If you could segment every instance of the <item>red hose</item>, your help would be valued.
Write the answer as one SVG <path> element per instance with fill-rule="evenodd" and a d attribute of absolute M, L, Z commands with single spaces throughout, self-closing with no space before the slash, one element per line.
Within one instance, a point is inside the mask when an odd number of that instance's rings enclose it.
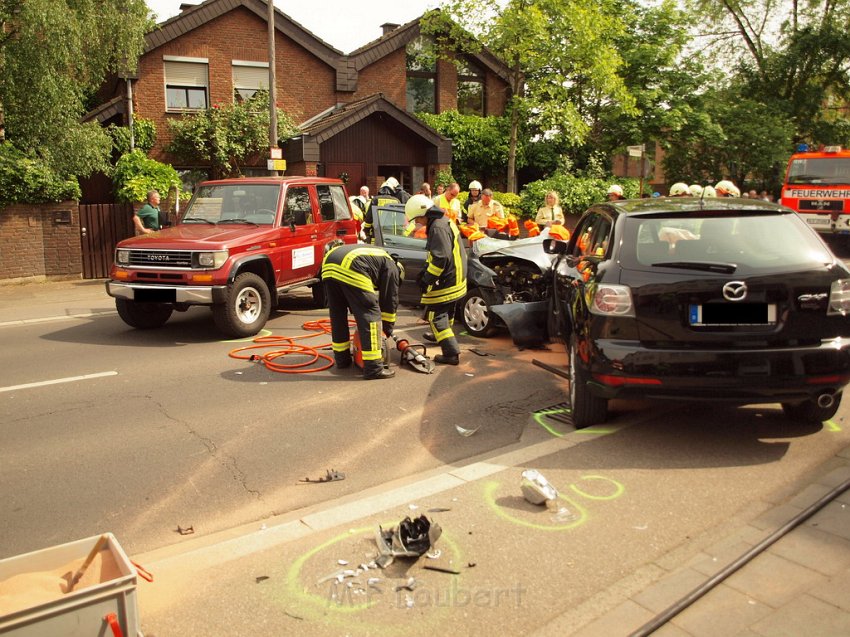
<path fill-rule="evenodd" d="M 331 333 L 330 319 L 320 319 L 303 323 L 301 328 L 314 333 L 297 336 L 285 336 L 273 335 L 256 337 L 253 341 L 254 345 L 237 348 L 229 352 L 230 357 L 242 360 L 261 361 L 267 369 L 281 373 L 312 373 L 326 370 L 334 366 L 334 358 L 330 355 L 317 350 L 331 347 L 332 342 L 315 345 L 300 344 L 296 341 L 322 336 Z M 307 360 L 287 364 L 275 361 L 287 356 L 297 356 L 302 359 L 306 356 Z M 244 353 L 269 348 L 276 348 L 263 354 Z M 349 328 L 356 324 L 349 318 Z M 312 366 L 320 361 L 325 361 L 316 366 Z"/>

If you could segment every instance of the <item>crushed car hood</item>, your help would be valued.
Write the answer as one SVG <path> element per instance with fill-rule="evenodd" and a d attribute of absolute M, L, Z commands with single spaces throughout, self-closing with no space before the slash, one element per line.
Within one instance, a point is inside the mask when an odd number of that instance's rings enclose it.
<path fill-rule="evenodd" d="M 551 269 L 554 257 L 543 250 L 543 241 L 545 237 L 541 236 L 512 241 L 486 237 L 478 240 L 474 243 L 472 248 L 473 252 L 482 262 L 486 263 L 489 256 L 512 257 L 522 259 L 535 264 L 544 273 Z"/>

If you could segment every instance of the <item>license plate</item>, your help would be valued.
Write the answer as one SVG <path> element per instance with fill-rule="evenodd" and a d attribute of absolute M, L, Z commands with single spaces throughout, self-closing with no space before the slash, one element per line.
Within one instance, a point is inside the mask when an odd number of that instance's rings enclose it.
<path fill-rule="evenodd" d="M 775 304 L 757 303 L 709 303 L 689 306 L 689 322 L 691 326 L 728 326 L 775 325 L 777 318 L 777 308 Z"/>
<path fill-rule="evenodd" d="M 169 303 L 174 303 L 176 300 L 176 291 L 173 289 L 149 289 L 135 288 L 134 293 L 134 300 L 138 302 Z"/>
<path fill-rule="evenodd" d="M 830 226 L 830 217 L 807 217 L 806 220 L 808 224 L 813 225 L 819 225 Z"/>

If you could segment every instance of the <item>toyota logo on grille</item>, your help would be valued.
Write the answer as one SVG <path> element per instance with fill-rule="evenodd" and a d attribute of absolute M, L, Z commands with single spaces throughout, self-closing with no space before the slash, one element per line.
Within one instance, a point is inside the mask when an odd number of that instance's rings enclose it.
<path fill-rule="evenodd" d="M 724 298 L 729 301 L 741 301 L 745 299 L 747 295 L 747 287 L 745 282 L 741 281 L 732 281 L 725 284 L 722 289 L 722 293 Z"/>

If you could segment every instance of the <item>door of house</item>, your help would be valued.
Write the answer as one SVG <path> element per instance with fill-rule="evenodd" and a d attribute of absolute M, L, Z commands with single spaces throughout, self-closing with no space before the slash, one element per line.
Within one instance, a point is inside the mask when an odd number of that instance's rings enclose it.
<path fill-rule="evenodd" d="M 113 253 L 118 242 L 133 235 L 134 231 L 132 219 L 133 210 L 130 204 L 92 204 L 79 206 L 83 274 L 83 278 L 88 279 L 104 278 L 108 276 L 113 259 Z"/>
<path fill-rule="evenodd" d="M 354 196 L 359 194 L 359 190 L 361 186 L 366 185 L 365 163 L 327 163 L 325 169 L 325 176 L 329 178 L 342 178 L 341 175 L 346 174 L 348 177 L 346 181 L 346 189 L 348 196 Z"/>

